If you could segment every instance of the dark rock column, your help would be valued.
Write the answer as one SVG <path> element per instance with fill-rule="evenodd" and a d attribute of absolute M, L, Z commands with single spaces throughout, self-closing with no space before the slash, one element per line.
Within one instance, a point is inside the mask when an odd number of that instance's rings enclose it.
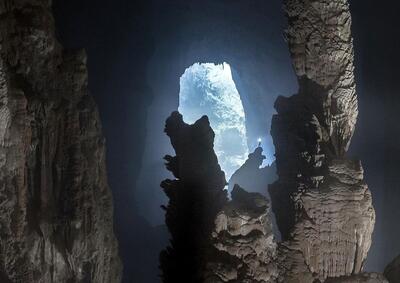
<path fill-rule="evenodd" d="M 270 186 L 270 191 L 273 207 L 284 241 L 279 248 L 278 257 L 281 270 L 280 282 L 311 282 L 315 279 L 324 280 L 328 278 L 360 273 L 370 245 L 375 218 L 370 192 L 363 180 L 363 170 L 359 160 L 349 160 L 346 155 L 354 130 L 358 113 L 353 68 L 353 46 L 351 34 L 351 18 L 347 0 L 323 0 L 317 1 L 285 0 L 285 8 L 289 24 L 286 34 L 295 70 L 299 81 L 299 93 L 288 98 L 279 97 L 274 105 L 278 113 L 274 115 L 271 130 L 276 150 L 276 161 L 279 180 Z"/>
<path fill-rule="evenodd" d="M 223 190 L 226 184 L 224 173 L 221 169 L 213 149 L 214 133 L 209 124 L 208 118 L 204 116 L 192 125 L 185 124 L 180 113 L 174 111 L 166 122 L 165 131 L 170 138 L 176 153 L 175 157 L 169 156 L 165 157 L 167 169 L 172 172 L 176 179 L 163 181 L 161 185 L 170 200 L 166 208 L 166 223 L 171 234 L 171 245 L 161 253 L 160 260 L 163 282 L 204 282 L 206 267 L 214 250 L 211 239 L 211 233 L 214 228 L 214 222 L 217 214 L 227 202 L 226 191 Z"/>
<path fill-rule="evenodd" d="M 113 233 L 113 216 L 111 195 L 107 182 L 105 162 L 105 144 L 96 105 L 88 94 L 87 85 L 86 56 L 84 52 L 66 52 L 55 39 L 54 21 L 51 12 L 51 1 L 39 0 L 1 0 L 0 5 L 0 211 L 0 282 L 87 282 L 112 283 L 120 281 L 121 264 L 119 260 L 117 243 Z"/>

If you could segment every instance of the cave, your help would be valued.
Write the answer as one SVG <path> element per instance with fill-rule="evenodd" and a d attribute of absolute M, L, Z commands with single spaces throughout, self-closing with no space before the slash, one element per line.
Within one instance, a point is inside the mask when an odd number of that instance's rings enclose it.
<path fill-rule="evenodd" d="M 196 9 L 203 4 L 191 4 L 196 12 L 192 18 L 186 18 L 185 13 L 181 14 L 182 4 L 171 5 L 168 9 L 168 13 L 162 14 L 163 19 L 168 25 L 155 26 L 156 46 L 146 65 L 147 75 L 145 80 L 148 93 L 152 98 L 145 110 L 145 129 L 152 129 L 145 133 L 143 149 L 138 159 L 141 163 L 135 185 L 136 189 L 133 197 L 140 214 L 153 225 L 160 225 L 165 221 L 159 208 L 166 200 L 159 188 L 159 181 L 168 177 L 169 173 L 165 171 L 162 156 L 173 153 L 167 137 L 163 134 L 165 117 L 179 108 L 180 78 L 187 68 L 196 63 L 208 63 L 221 64 L 227 61 L 231 67 L 233 80 L 240 95 L 246 116 L 246 132 L 249 151 L 253 151 L 261 136 L 264 154 L 267 158 L 264 165 L 272 163 L 274 159 L 274 146 L 269 131 L 274 110 L 274 102 L 278 95 L 289 95 L 296 92 L 297 81 L 291 66 L 290 57 L 280 30 L 284 23 L 283 14 L 276 14 L 281 8 L 279 1 L 274 1 L 267 7 L 254 6 L 245 12 L 249 15 L 241 26 L 235 25 L 236 20 L 243 12 L 243 4 L 238 3 L 227 8 L 222 2 L 206 3 L 207 9 Z M 253 29 L 265 21 L 269 23 L 264 29 Z M 226 13 L 221 24 L 220 13 Z M 176 30 L 177 22 L 183 23 Z"/>
<path fill-rule="evenodd" d="M 399 63 L 395 7 L 389 0 L 376 5 L 376 1 L 224 0 L 189 1 L 69 0 L 4 0 L 1 4 L 0 95 L 0 282 L 145 282 L 177 282 L 189 278 L 193 282 L 262 282 L 388 282 L 400 282 L 400 259 L 392 261 L 400 252 L 398 220 L 400 133 L 397 116 L 400 103 L 396 78 Z M 230 144 L 219 147 L 218 136 L 222 131 L 211 115 L 216 112 L 200 111 L 192 118 L 193 109 L 185 110 L 185 79 L 188 71 L 206 66 L 221 68 L 229 73 L 235 88 L 234 104 L 228 107 L 240 121 L 229 138 L 240 150 Z M 231 196 L 226 196 L 226 182 L 237 167 L 247 163 L 274 173 L 266 191 L 263 185 L 252 191 L 252 185 L 229 184 Z M 235 153 L 235 161 L 226 162 L 221 148 Z M 278 227 L 282 238 L 278 239 L 273 233 Z"/>

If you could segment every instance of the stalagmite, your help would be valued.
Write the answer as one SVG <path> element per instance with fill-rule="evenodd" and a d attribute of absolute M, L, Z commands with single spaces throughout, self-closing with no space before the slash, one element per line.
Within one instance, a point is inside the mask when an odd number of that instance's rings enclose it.
<path fill-rule="evenodd" d="M 193 211 L 196 198 L 201 201 L 201 207 L 210 204 L 212 213 L 207 215 L 207 229 L 200 234 L 206 249 L 197 250 L 195 255 L 202 259 L 201 280 L 208 283 L 227 282 L 269 282 L 292 283 L 339 282 L 356 283 L 360 282 L 381 283 L 394 282 L 398 265 L 395 260 L 386 270 L 387 280 L 382 274 L 362 272 L 371 243 L 371 238 L 375 223 L 375 215 L 370 191 L 364 180 L 364 172 L 360 161 L 348 158 L 347 153 L 356 124 L 358 112 L 354 67 L 353 42 L 351 34 L 351 17 L 347 0 L 321 0 L 317 1 L 285 0 L 285 9 L 288 20 L 287 40 L 299 84 L 299 92 L 291 97 L 279 97 L 275 103 L 277 114 L 273 117 L 271 131 L 276 151 L 277 181 L 269 186 L 272 206 L 283 241 L 277 244 L 272 232 L 271 215 L 269 211 L 270 201 L 258 193 L 248 193 L 238 186 L 234 187 L 230 201 L 209 194 L 199 199 L 199 192 L 190 190 L 191 194 L 181 197 L 182 184 L 191 176 L 202 178 L 196 180 L 206 188 L 215 183 L 214 179 L 219 169 L 213 156 L 209 164 L 197 161 L 198 143 L 207 145 L 207 153 L 211 155 L 212 143 L 209 138 L 190 141 L 194 144 L 182 153 L 177 146 L 188 145 L 188 136 L 169 135 L 172 130 L 166 130 L 178 155 L 174 158 L 168 157 L 168 166 L 178 179 L 163 184 L 171 201 L 167 209 L 167 221 L 171 231 L 183 223 L 176 217 L 178 204 L 186 198 L 192 201 L 184 208 Z M 199 121 L 193 126 L 184 125 L 179 120 L 176 125 L 168 128 L 178 132 L 196 128 L 205 121 Z M 210 175 L 199 175 L 198 172 L 211 172 L 202 169 L 209 167 L 217 170 Z M 199 229 L 201 221 L 196 219 L 189 224 L 197 226 L 192 231 Z M 178 246 L 179 237 L 173 237 L 172 244 Z M 185 169 L 185 175 L 177 172 Z M 169 250 L 170 256 L 174 255 L 173 250 Z M 211 132 L 203 128 L 202 132 Z"/>
<path fill-rule="evenodd" d="M 205 272 L 207 263 L 213 250 L 211 239 L 211 233 L 214 227 L 214 221 L 217 214 L 227 202 L 227 195 L 223 189 L 226 185 L 225 176 L 218 163 L 217 158 L 213 149 L 214 133 L 210 126 L 208 119 L 205 115 L 192 125 L 184 124 L 181 113 L 173 112 L 166 122 L 165 131 L 169 138 L 177 156 L 165 156 L 167 170 L 172 172 L 176 179 L 163 181 L 161 185 L 169 199 L 166 209 L 166 223 L 171 234 L 171 244 L 160 254 L 160 265 L 162 273 L 163 282 L 169 283 L 182 282 L 203 282 L 205 278 Z"/>
<path fill-rule="evenodd" d="M 278 257 L 281 273 L 279 282 L 311 282 L 315 279 L 324 280 L 329 277 L 347 276 L 360 273 L 370 247 L 375 218 L 370 191 L 364 181 L 363 171 L 360 161 L 347 159 L 346 155 L 354 130 L 358 113 L 353 66 L 353 41 L 351 35 L 351 17 L 347 0 L 326 0 L 314 1 L 286 0 L 285 7 L 289 25 L 286 33 L 295 71 L 299 82 L 299 93 L 288 98 L 279 97 L 274 105 L 278 113 L 273 117 L 271 130 L 276 150 L 276 161 L 279 180 L 270 186 L 272 204 L 284 241 L 279 246 Z"/>

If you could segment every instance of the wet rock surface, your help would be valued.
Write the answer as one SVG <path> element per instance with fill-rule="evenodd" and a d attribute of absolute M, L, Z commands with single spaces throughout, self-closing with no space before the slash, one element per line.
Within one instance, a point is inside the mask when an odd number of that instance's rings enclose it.
<path fill-rule="evenodd" d="M 17 0 L 11 1 L 0 1 L 0 23 L 0 177 L 0 282 L 119 282 L 121 269 L 117 244 L 113 231 L 113 209 L 111 194 L 107 182 L 105 160 L 105 144 L 96 105 L 87 92 L 86 55 L 83 51 L 70 52 L 62 48 L 55 38 L 54 22 L 49 1 L 36 0 L 30 1 Z"/>

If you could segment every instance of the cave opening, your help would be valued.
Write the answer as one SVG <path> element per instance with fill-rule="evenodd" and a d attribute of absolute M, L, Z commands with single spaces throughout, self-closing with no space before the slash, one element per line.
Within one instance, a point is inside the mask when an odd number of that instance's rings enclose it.
<path fill-rule="evenodd" d="M 277 179 L 276 168 L 272 158 L 263 155 L 264 142 L 269 141 L 263 136 L 258 136 L 255 140 L 248 130 L 250 125 L 246 119 L 254 108 L 246 102 L 247 97 L 239 92 L 235 82 L 240 83 L 240 77 L 235 74 L 229 63 L 224 62 L 220 64 L 210 63 L 195 63 L 186 68 L 179 80 L 179 102 L 178 111 L 182 114 L 184 122 L 188 124 L 193 124 L 203 116 L 206 115 L 215 134 L 214 149 L 218 162 L 225 174 L 226 181 L 229 183 L 226 188 L 231 193 L 235 184 L 250 192 L 257 192 L 270 199 L 267 187 Z M 271 212 L 272 227 L 276 240 L 280 241 L 281 236 L 276 224 L 275 214 Z M 265 154 L 270 156 L 271 149 L 266 149 Z"/>
<path fill-rule="evenodd" d="M 228 181 L 236 170 L 243 165 L 247 158 L 249 153 L 249 148 L 247 140 L 246 117 L 242 101 L 238 90 L 233 79 L 231 67 L 227 62 L 221 64 L 207 63 L 195 63 L 186 69 L 180 78 L 180 82 L 179 105 L 178 109 L 186 123 L 192 124 L 204 115 L 208 116 L 211 126 L 215 132 L 214 149 L 220 165 L 226 176 Z"/>

